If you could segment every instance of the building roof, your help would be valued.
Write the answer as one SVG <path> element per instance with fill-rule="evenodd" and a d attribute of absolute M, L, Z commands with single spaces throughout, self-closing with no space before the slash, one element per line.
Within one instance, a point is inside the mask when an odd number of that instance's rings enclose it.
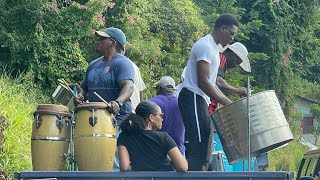
<path fill-rule="evenodd" d="M 296 97 L 301 100 L 305 101 L 309 103 L 316 104 L 320 105 L 320 102 L 316 100 L 315 100 L 305 97 L 298 95 Z"/>

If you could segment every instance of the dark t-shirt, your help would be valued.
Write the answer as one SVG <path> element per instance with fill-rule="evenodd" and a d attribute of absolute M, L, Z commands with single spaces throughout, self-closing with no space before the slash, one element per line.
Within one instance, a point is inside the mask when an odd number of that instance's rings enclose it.
<path fill-rule="evenodd" d="M 120 54 L 114 56 L 112 60 L 106 62 L 102 61 L 103 57 L 98 58 L 90 63 L 83 81 L 82 86 L 88 94 L 88 100 L 91 102 L 98 102 L 102 101 L 93 93 L 96 92 L 101 96 L 108 102 L 116 100 L 119 97 L 121 89 L 118 83 L 122 80 L 132 80 L 133 82 L 134 76 L 134 70 L 132 65 L 128 58 Z M 119 124 L 121 120 L 125 118 L 126 115 L 132 111 L 131 101 L 126 101 L 121 108 L 119 113 L 116 118 Z"/>
<path fill-rule="evenodd" d="M 146 130 L 139 133 L 135 133 L 129 134 L 125 132 L 121 132 L 118 138 L 117 142 L 117 146 L 122 145 L 126 147 L 129 153 L 132 169 L 134 171 L 171 171 L 174 170 L 167 156 L 169 150 L 177 146 L 173 139 L 165 132 L 149 130 Z"/>

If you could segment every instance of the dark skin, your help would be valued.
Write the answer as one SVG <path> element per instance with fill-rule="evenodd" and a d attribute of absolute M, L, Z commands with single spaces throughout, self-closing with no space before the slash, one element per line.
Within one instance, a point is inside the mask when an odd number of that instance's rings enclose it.
<path fill-rule="evenodd" d="M 111 61 L 113 57 L 122 52 L 122 50 L 117 46 L 117 42 L 114 40 L 115 39 L 98 36 L 99 39 L 96 46 L 97 51 L 101 53 L 104 57 L 103 62 Z M 133 81 L 131 80 L 120 80 L 118 82 L 121 89 L 119 96 L 117 99 L 123 103 L 127 102 L 130 98 L 133 92 Z M 113 114 L 118 114 L 120 110 L 118 103 L 114 100 L 109 102 L 110 106 L 108 109 L 109 112 Z M 79 93 L 77 95 L 75 99 L 75 103 L 76 105 L 84 101 L 86 93 L 88 92 L 85 92 L 83 87 L 79 89 Z"/>
<path fill-rule="evenodd" d="M 212 99 L 214 99 L 219 103 L 220 103 L 225 106 L 226 105 L 231 103 L 232 101 L 224 95 L 220 89 L 209 81 L 210 73 L 210 64 L 203 60 L 201 60 L 197 62 L 197 71 L 198 85 L 201 90 Z M 223 47 L 233 41 L 234 37 L 238 30 L 237 26 L 234 25 L 230 27 L 224 26 L 216 28 L 211 34 L 216 44 L 220 43 Z"/>
<path fill-rule="evenodd" d="M 247 88 L 243 87 L 236 88 L 228 84 L 223 78 L 223 77 L 218 75 L 217 78 L 216 83 L 219 88 L 224 91 L 226 91 L 232 93 L 237 93 L 241 95 L 246 95 L 247 93 Z M 228 63 L 227 64 L 227 68 L 233 68 L 241 64 L 242 62 L 241 58 L 238 56 L 232 51 L 228 51 L 223 53 L 224 57 L 225 56 Z"/>
<path fill-rule="evenodd" d="M 165 94 L 163 95 L 173 94 L 173 91 L 168 91 L 167 89 L 167 91 L 163 88 L 161 86 L 157 85 L 156 90 L 156 95 Z"/>

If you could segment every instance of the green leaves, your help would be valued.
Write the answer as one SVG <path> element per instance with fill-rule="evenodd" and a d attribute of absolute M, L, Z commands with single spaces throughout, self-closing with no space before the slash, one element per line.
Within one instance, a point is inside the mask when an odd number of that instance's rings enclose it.
<path fill-rule="evenodd" d="M 128 43 L 126 47 L 126 55 L 138 65 L 142 74 L 143 79 L 147 85 L 147 89 L 145 93 L 146 97 L 151 97 L 155 95 L 153 84 L 163 76 L 168 75 L 173 77 L 177 83 L 180 81 L 180 76 L 188 58 L 189 52 L 194 42 L 200 37 L 206 33 L 208 29 L 201 18 L 200 14 L 201 10 L 193 4 L 191 0 L 181 1 L 176 0 L 170 1 L 146 0 L 137 0 L 125 1 L 119 0 L 114 1 L 115 5 L 112 9 L 108 8 L 106 14 L 106 26 L 113 26 L 121 28 L 126 34 Z"/>
<path fill-rule="evenodd" d="M 30 145 L 31 130 L 33 119 L 33 113 L 38 102 L 39 103 L 51 103 L 48 97 L 43 95 L 39 89 L 32 87 L 32 75 L 29 73 L 24 73 L 20 76 L 16 76 L 14 81 L 5 74 L 11 69 L 0 69 L 0 135 L 2 130 L 4 136 L 0 136 L 0 170 L 8 173 L 12 178 L 14 172 L 25 170 L 32 170 L 31 161 L 31 143 Z"/>
<path fill-rule="evenodd" d="M 20 71 L 29 71 L 34 73 L 34 82 L 47 90 L 49 94 L 57 83 L 56 79 L 63 77 L 69 81 L 78 82 L 82 80 L 87 64 L 87 57 L 91 60 L 93 56 L 96 56 L 94 46 L 95 46 L 94 29 L 100 29 L 102 24 L 100 18 L 107 7 L 109 2 L 102 0 L 92 1 L 82 5 L 78 3 L 62 4 L 65 2 L 47 1 L 34 1 L 17 3 L 11 4 L 11 7 L 2 11 L 4 15 L 0 19 L 3 23 L 2 31 L 0 34 L 0 39 L 3 39 L 2 47 L 7 49 L 7 51 L 10 55 L 5 61 L 9 62 L 9 65 L 16 68 Z M 102 22 L 104 24 L 104 19 Z"/>

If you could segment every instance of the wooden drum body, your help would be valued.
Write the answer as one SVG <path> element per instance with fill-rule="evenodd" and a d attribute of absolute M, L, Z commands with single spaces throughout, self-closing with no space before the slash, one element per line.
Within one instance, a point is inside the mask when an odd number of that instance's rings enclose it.
<path fill-rule="evenodd" d="M 37 110 L 34 114 L 34 120 L 32 128 L 31 145 L 33 171 L 62 171 L 66 163 L 66 156 L 68 152 L 69 143 L 70 139 L 70 123 L 71 115 L 69 111 L 68 107 L 60 105 L 48 104 L 41 104 L 37 106 Z"/>
<path fill-rule="evenodd" d="M 76 159 L 77 164 L 80 171 L 108 171 L 112 170 L 114 160 L 116 144 L 116 131 L 114 122 L 111 115 L 107 110 L 107 106 L 103 103 L 97 102 L 91 102 L 89 103 L 83 103 L 79 105 L 76 109 L 76 120 L 74 132 L 74 148 Z"/>
<path fill-rule="evenodd" d="M 291 132 L 278 100 L 274 91 L 270 90 L 255 94 L 249 97 L 250 131 L 250 142 L 251 156 L 257 156 L 264 153 L 284 145 L 293 140 L 293 136 Z M 247 159 L 248 155 L 248 137 L 247 139 L 248 125 L 247 98 L 243 98 L 216 111 L 211 117 L 221 141 L 223 149 L 226 154 L 229 163 L 233 164 Z"/>

